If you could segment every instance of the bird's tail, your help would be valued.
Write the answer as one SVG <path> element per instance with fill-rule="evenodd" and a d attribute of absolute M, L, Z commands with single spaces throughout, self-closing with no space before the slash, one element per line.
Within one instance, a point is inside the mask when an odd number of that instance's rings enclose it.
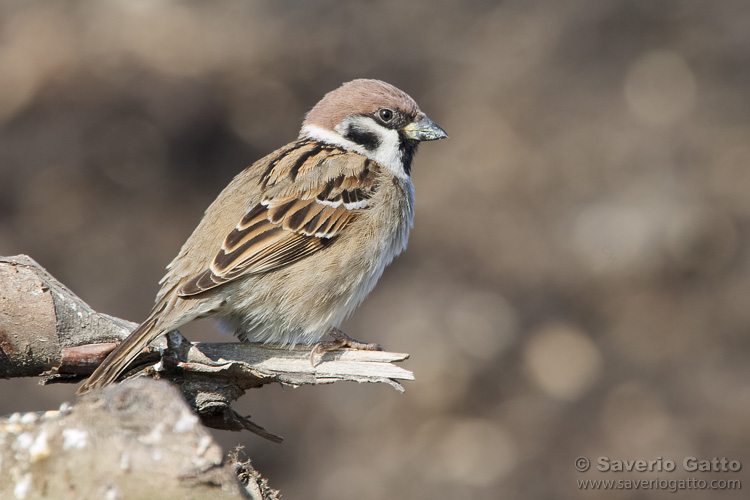
<path fill-rule="evenodd" d="M 163 323 L 159 321 L 159 314 L 163 309 L 163 307 L 154 309 L 146 320 L 142 323 L 124 340 L 120 343 L 96 369 L 90 377 L 77 389 L 77 394 L 82 394 L 91 390 L 101 388 L 114 382 L 117 378 L 142 351 L 147 346 L 161 334 L 165 333 Z"/>

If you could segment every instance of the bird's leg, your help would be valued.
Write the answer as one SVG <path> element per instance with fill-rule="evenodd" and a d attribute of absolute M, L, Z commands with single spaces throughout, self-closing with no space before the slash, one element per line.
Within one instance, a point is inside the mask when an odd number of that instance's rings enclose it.
<path fill-rule="evenodd" d="M 365 343 L 357 340 L 351 337 L 336 327 L 332 327 L 329 333 L 334 339 L 330 341 L 319 341 L 312 349 L 310 357 L 311 364 L 315 367 L 315 356 L 324 354 L 326 352 L 342 348 L 349 348 L 359 350 L 379 351 L 384 349 L 378 344 L 374 343 Z"/>

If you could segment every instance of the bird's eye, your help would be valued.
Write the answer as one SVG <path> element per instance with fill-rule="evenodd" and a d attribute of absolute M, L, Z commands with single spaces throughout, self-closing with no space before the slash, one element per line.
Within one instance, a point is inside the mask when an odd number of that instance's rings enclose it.
<path fill-rule="evenodd" d="M 378 116 L 383 122 L 387 122 L 391 121 L 394 115 L 394 113 L 391 109 L 385 108 L 381 108 L 378 112 Z"/>

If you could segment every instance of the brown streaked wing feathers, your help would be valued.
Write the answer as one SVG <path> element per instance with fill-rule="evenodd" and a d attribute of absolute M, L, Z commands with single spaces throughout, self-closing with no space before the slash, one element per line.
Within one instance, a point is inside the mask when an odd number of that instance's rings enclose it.
<path fill-rule="evenodd" d="M 349 209 L 343 203 L 353 203 L 369 199 L 376 189 L 377 165 L 361 156 L 313 143 L 303 141 L 296 146 L 285 150 L 290 158 L 277 158 L 265 170 L 259 181 L 265 188 L 262 202 L 256 203 L 229 234 L 208 269 L 193 277 L 180 288 L 178 293 L 182 298 L 198 294 L 244 275 L 267 272 L 290 264 L 306 257 L 328 246 L 340 232 L 366 208 Z"/>

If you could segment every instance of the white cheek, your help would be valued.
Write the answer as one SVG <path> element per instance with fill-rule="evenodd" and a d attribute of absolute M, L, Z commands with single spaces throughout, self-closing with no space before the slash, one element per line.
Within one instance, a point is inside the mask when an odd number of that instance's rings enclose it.
<path fill-rule="evenodd" d="M 402 153 L 400 149 L 400 140 L 397 130 L 379 128 L 373 131 L 379 134 L 381 142 L 380 146 L 375 150 L 370 153 L 372 159 L 389 169 L 394 176 L 401 178 L 408 178 L 408 175 L 404 172 L 402 160 Z"/>

